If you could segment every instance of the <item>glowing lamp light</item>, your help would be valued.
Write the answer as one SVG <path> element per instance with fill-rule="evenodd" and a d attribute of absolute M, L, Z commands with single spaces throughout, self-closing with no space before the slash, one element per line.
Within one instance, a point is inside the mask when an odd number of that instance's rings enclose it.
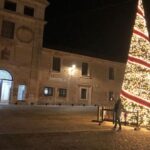
<path fill-rule="evenodd" d="M 45 88 L 44 90 L 44 94 L 47 95 L 48 93 L 48 88 Z"/>
<path fill-rule="evenodd" d="M 71 67 L 69 67 L 68 71 L 70 76 L 71 74 L 71 76 L 75 74 L 76 69 L 76 65 L 74 63 Z"/>

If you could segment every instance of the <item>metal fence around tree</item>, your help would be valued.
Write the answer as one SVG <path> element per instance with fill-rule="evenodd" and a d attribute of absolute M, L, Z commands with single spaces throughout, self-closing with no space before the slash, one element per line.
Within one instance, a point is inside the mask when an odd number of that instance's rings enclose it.
<path fill-rule="evenodd" d="M 114 118 L 115 120 L 114 115 L 114 113 L 113 108 L 109 107 L 102 106 L 98 106 L 97 109 L 97 120 L 100 124 L 101 123 L 104 121 L 110 121 L 114 123 Z M 134 126 L 138 127 L 139 125 L 139 115 L 138 111 L 134 112 L 136 111 L 133 112 L 129 111 L 122 111 L 121 119 L 121 123 L 125 125 Z M 132 115 L 132 119 L 130 121 L 130 123 L 127 118 L 129 116 L 127 115 Z"/>

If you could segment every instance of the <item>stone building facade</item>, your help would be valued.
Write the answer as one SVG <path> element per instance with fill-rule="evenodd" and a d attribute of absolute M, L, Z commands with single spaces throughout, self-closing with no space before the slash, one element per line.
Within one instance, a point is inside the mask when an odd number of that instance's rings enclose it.
<path fill-rule="evenodd" d="M 125 64 L 91 57 L 80 55 L 44 48 L 42 47 L 43 43 L 43 32 L 45 24 L 44 17 L 45 8 L 48 6 L 48 2 L 45 0 L 0 0 L 0 103 L 24 103 L 29 104 L 33 103 L 38 104 L 73 104 L 80 105 L 78 104 L 92 105 L 96 104 L 107 105 L 111 104 L 111 95 L 118 95 L 120 90 L 124 72 Z"/>
<path fill-rule="evenodd" d="M 112 95 L 118 96 L 120 91 L 123 78 L 124 69 L 125 65 L 121 63 L 90 57 L 81 55 L 63 52 L 49 49 L 43 48 L 41 56 L 40 66 L 39 73 L 39 103 L 62 104 L 77 104 L 94 105 L 98 104 L 103 105 L 107 105 L 111 104 L 111 99 Z M 44 89 L 48 93 L 49 91 L 49 94 L 44 93 Z"/>

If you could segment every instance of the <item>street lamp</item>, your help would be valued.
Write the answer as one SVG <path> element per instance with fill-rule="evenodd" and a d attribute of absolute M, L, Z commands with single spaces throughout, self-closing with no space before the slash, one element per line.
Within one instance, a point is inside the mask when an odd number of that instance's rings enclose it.
<path fill-rule="evenodd" d="M 76 66 L 74 63 L 71 67 L 69 67 L 68 71 L 70 76 L 73 76 L 75 74 Z"/>

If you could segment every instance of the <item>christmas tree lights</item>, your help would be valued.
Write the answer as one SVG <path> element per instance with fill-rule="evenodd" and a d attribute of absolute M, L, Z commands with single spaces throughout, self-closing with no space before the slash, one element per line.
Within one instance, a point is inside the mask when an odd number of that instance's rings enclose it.
<path fill-rule="evenodd" d="M 147 28 L 142 0 L 139 0 L 137 10 L 134 28 L 133 29 L 133 35 L 132 35 L 128 58 L 126 66 L 124 79 L 122 87 L 121 96 L 121 97 L 125 110 L 131 112 L 137 112 L 138 110 L 139 116 L 138 120 L 140 125 L 149 125 L 150 123 L 150 44 L 148 32 Z M 127 120 L 130 124 L 134 122 L 134 118 L 133 113 L 129 113 L 128 115 L 127 113 Z"/>

